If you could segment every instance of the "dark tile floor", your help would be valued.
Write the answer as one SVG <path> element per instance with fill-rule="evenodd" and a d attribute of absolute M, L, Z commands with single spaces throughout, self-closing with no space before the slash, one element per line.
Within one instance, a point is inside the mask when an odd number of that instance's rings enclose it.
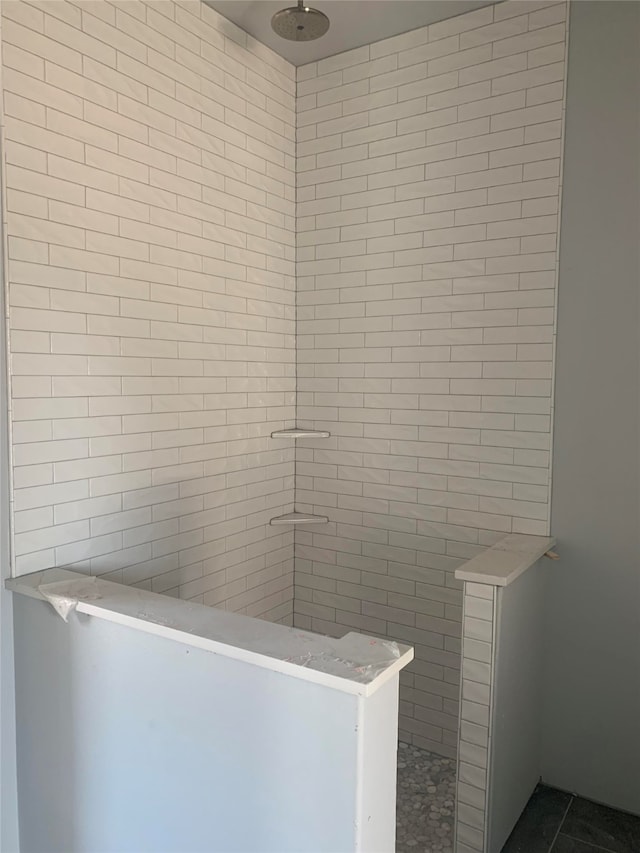
<path fill-rule="evenodd" d="M 640 818 L 602 806 L 543 785 L 538 785 L 501 853 L 640 853 Z"/>

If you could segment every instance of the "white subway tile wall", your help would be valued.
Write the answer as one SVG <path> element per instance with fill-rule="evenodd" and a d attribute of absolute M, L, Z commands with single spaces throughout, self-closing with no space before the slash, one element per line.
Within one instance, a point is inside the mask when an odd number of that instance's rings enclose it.
<path fill-rule="evenodd" d="M 324 529 L 295 532 L 295 625 L 335 634 L 357 629 L 414 644 L 417 659 L 401 676 L 401 737 L 448 756 L 456 753 L 459 699 L 462 592 L 452 573 L 457 566 L 508 532 L 547 534 L 549 521 L 549 476 L 558 226 L 564 99 L 566 2 L 504 2 L 298 68 L 297 175 L 298 424 L 332 431 L 330 440 L 301 442 L 296 453 L 297 509 L 329 516 Z"/>
<path fill-rule="evenodd" d="M 458 753 L 455 832 L 456 836 L 456 853 L 485 853 L 487 840 L 489 751 L 492 707 L 491 700 L 495 677 L 495 622 L 497 618 L 498 588 L 490 585 L 466 582 L 463 587 L 462 662 L 461 707 Z"/>
<path fill-rule="evenodd" d="M 21 574 L 59 564 L 209 604 L 333 634 L 355 629 L 411 642 L 417 659 L 402 676 L 401 737 L 449 756 L 457 751 L 462 595 L 452 570 L 506 532 L 548 533 L 554 327 L 567 3 L 507 1 L 305 66 L 296 69 L 197 0 L 81 3 L 6 0 L 1 5 L 11 383 L 14 572 Z M 267 523 L 294 508 L 330 517 L 328 526 L 295 532 L 295 617 L 293 531 Z M 293 426 L 298 425 L 331 431 L 329 439 L 271 440 L 270 431 Z"/>
<path fill-rule="evenodd" d="M 295 68 L 197 0 L 149 2 L 29 2 L 6 0 L 1 3 L 10 340 L 15 574 L 61 565 L 264 618 L 291 622 L 293 593 L 293 532 L 268 526 L 271 517 L 293 509 L 294 451 L 290 442 L 273 443 L 270 432 L 295 423 Z"/>

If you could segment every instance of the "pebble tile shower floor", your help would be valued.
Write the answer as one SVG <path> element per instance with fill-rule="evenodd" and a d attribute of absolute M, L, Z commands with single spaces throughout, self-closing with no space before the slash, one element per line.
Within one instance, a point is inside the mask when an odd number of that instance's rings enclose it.
<path fill-rule="evenodd" d="M 398 752 L 397 815 L 396 853 L 453 853 L 453 827 L 455 803 L 455 761 L 400 742 Z"/>

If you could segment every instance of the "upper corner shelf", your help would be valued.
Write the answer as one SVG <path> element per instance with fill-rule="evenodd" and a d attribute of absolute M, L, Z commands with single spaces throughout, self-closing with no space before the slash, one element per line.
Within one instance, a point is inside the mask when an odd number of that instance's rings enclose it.
<path fill-rule="evenodd" d="M 324 516 L 298 512 L 295 511 L 275 517 L 270 520 L 270 525 L 299 524 L 323 524 L 328 523 L 328 517 Z"/>
<path fill-rule="evenodd" d="M 326 438 L 330 437 L 330 432 L 326 431 L 298 428 L 291 428 L 293 429 L 278 430 L 271 433 L 271 438 L 293 438 L 293 439 L 306 437 L 315 438 Z"/>

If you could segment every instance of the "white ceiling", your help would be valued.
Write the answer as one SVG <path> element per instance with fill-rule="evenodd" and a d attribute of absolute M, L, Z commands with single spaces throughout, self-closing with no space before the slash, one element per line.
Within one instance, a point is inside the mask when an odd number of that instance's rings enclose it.
<path fill-rule="evenodd" d="M 276 35 L 269 24 L 273 14 L 284 7 L 296 5 L 296 0 L 204 0 L 213 8 L 294 65 L 301 65 L 464 13 L 490 4 L 496 0 L 310 0 L 310 5 L 324 12 L 330 19 L 330 29 L 326 35 L 315 41 L 300 43 L 288 41 Z"/>

